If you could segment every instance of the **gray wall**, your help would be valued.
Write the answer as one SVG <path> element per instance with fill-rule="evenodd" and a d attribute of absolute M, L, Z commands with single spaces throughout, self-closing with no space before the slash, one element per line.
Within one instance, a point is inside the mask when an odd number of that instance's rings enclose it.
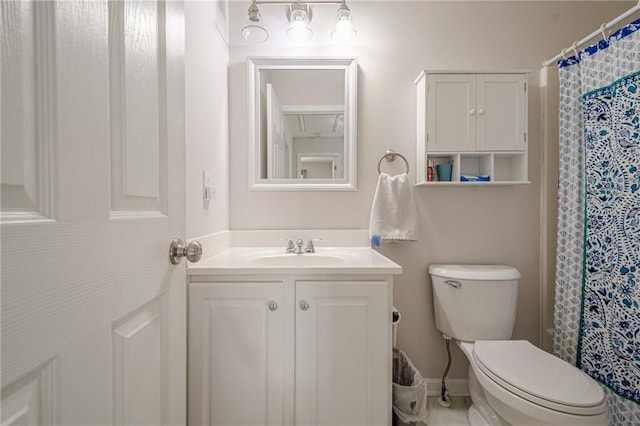
<path fill-rule="evenodd" d="M 229 67 L 230 145 L 230 229 L 363 229 L 368 227 L 369 212 L 377 178 L 376 165 L 386 149 L 392 148 L 405 155 L 413 168 L 415 163 L 415 78 L 422 69 L 473 69 L 477 70 L 532 69 L 529 81 L 529 163 L 530 185 L 505 187 L 415 188 L 421 228 L 420 242 L 383 245 L 379 251 L 403 266 L 405 272 L 395 280 L 394 304 L 402 313 L 398 342 L 426 377 L 439 377 L 445 365 L 444 344 L 434 325 L 430 281 L 426 274 L 428 265 L 435 263 L 493 263 L 513 265 L 521 271 L 522 277 L 514 337 L 539 343 L 540 305 L 540 209 L 541 171 L 539 70 L 542 62 L 633 5 L 633 2 L 449 2 L 349 1 L 359 34 L 357 42 L 350 47 L 331 45 L 328 36 L 335 12 L 334 6 L 315 6 L 312 24 L 316 36 L 307 47 L 293 47 L 284 36 L 286 25 L 284 6 L 262 6 L 263 19 L 272 36 L 266 43 L 256 46 L 246 46 L 239 36 L 240 28 L 246 24 L 247 2 L 231 2 Z M 358 119 L 358 190 L 354 192 L 261 192 L 248 190 L 246 104 L 246 56 L 357 56 L 359 64 Z M 466 360 L 455 347 L 451 377 L 466 377 Z"/>

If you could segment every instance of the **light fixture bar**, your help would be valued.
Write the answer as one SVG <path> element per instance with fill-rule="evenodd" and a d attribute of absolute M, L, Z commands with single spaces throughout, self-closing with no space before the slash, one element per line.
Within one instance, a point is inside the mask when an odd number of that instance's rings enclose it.
<path fill-rule="evenodd" d="M 292 3 L 296 3 L 296 0 L 255 0 L 255 4 L 279 4 L 288 5 Z M 341 4 L 344 2 L 341 0 L 309 0 L 305 1 L 301 0 L 301 4 Z"/>
<path fill-rule="evenodd" d="M 287 38 L 296 43 L 305 43 L 313 37 L 313 31 L 309 24 L 312 19 L 312 5 L 340 5 L 336 15 L 334 30 L 329 34 L 335 42 L 350 42 L 356 38 L 357 32 L 353 26 L 350 9 L 346 4 L 346 0 L 251 0 L 251 4 L 248 10 L 248 18 L 250 23 L 243 28 L 241 32 L 242 37 L 249 42 L 258 43 L 265 41 L 269 38 L 268 32 L 262 24 L 258 5 L 272 4 L 279 5 L 288 5 L 287 18 L 290 24 L 286 32 Z"/>

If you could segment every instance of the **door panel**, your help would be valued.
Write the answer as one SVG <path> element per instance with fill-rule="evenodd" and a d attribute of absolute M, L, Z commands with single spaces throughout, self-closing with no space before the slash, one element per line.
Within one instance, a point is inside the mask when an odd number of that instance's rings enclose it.
<path fill-rule="evenodd" d="M 56 186 L 54 163 L 55 143 L 53 123 L 49 114 L 51 104 L 54 100 L 53 93 L 45 82 L 50 79 L 53 65 L 51 59 L 47 54 L 54 40 L 53 25 L 53 5 L 48 2 L 35 7 L 34 2 L 2 2 L 0 9 L 2 24 L 0 29 L 2 66 L 2 79 L 1 178 L 1 201 L 0 217 L 3 223 L 14 221 L 22 222 L 52 218 L 55 212 Z"/>
<path fill-rule="evenodd" d="M 16 424 L 38 418 L 37 424 L 185 424 L 186 310 L 185 265 L 171 266 L 167 254 L 171 238 L 184 235 L 184 22 L 181 2 L 127 1 L 123 3 L 102 1 L 47 2 L 9 1 L 0 3 L 2 30 L 2 165 L 16 163 L 2 178 L 2 239 L 2 407 L 18 407 L 3 413 L 3 421 Z M 126 96 L 139 92 L 126 105 L 118 102 L 122 86 L 116 85 L 109 71 L 122 66 L 132 74 Z M 118 150 L 123 138 L 112 118 L 119 117 L 127 130 L 126 149 Z M 113 36 L 118 30 L 129 48 L 118 49 Z M 16 188 L 31 199 L 29 206 L 16 197 Z M 120 7 L 125 26 L 113 18 Z M 127 198 L 112 193 L 132 195 Z"/>
<path fill-rule="evenodd" d="M 525 149 L 525 138 L 524 134 L 525 124 L 525 77 L 521 74 L 478 74 L 477 80 L 478 95 L 477 99 L 478 111 L 478 131 L 477 146 L 478 150 L 497 151 L 512 151 Z"/>
<path fill-rule="evenodd" d="M 109 3 L 110 96 L 111 173 L 111 205 L 112 215 L 127 215 L 126 211 L 142 211 L 166 213 L 166 125 L 160 119 L 166 100 L 165 82 L 164 74 L 159 72 L 165 65 L 160 42 L 165 36 L 166 29 L 164 25 L 153 25 L 164 11 L 155 2 L 145 1 L 141 2 L 129 0 Z"/>
<path fill-rule="evenodd" d="M 475 151 L 476 117 L 476 79 L 475 75 L 458 74 L 460 75 L 428 75 L 427 116 L 428 152 L 459 151 Z"/>
<path fill-rule="evenodd" d="M 331 281 L 327 282 L 297 281 L 296 286 L 296 351 L 295 418 L 296 424 L 333 425 L 390 425 L 391 394 L 390 303 L 389 286 L 386 281 L 348 282 Z"/>
<path fill-rule="evenodd" d="M 55 420 L 54 390 L 57 384 L 56 379 L 56 361 L 52 360 L 25 377 L 3 391 L 2 410 L 2 424 L 7 426 L 18 425 L 53 425 Z"/>
<path fill-rule="evenodd" d="M 163 409 L 168 401 L 167 364 L 167 335 L 166 294 L 160 298 L 153 300 L 134 313 L 114 324 L 113 335 L 114 404 L 115 424 L 167 424 L 166 414 Z"/>
<path fill-rule="evenodd" d="M 290 170 L 291 168 L 290 159 L 291 155 L 290 150 L 290 143 L 291 137 L 288 130 L 283 110 L 272 84 L 266 84 L 267 96 L 266 108 L 267 120 L 267 168 L 268 166 L 267 178 L 292 178 Z"/>
<path fill-rule="evenodd" d="M 283 304 L 283 284 L 279 282 L 235 283 L 220 283 L 190 284 L 189 295 L 189 395 L 189 423 L 193 425 L 283 425 Z"/>

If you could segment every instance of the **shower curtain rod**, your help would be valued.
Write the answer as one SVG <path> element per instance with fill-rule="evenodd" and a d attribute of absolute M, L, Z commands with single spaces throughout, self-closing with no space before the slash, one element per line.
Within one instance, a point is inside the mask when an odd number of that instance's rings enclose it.
<path fill-rule="evenodd" d="M 640 10 L 640 0 L 639 0 L 637 4 L 616 18 L 607 23 L 604 23 L 601 27 L 579 41 L 575 42 L 570 46 L 564 49 L 554 57 L 544 62 L 543 67 L 551 65 L 564 56 L 572 50 L 577 53 L 577 47 L 585 44 L 585 43 L 599 35 L 601 35 L 606 38 L 605 30 L 609 29 Z"/>

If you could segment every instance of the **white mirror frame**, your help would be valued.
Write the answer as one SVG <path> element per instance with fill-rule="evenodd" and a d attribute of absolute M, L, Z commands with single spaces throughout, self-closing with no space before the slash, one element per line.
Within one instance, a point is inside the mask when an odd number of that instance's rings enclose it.
<path fill-rule="evenodd" d="M 260 57 L 247 58 L 248 94 L 249 190 L 296 190 L 305 191 L 309 190 L 356 191 L 357 158 L 357 59 L 353 57 L 296 57 L 292 58 Z M 260 105 L 260 73 L 261 69 L 337 70 L 344 70 L 345 74 L 344 152 L 344 164 L 345 176 L 341 179 L 279 179 L 266 179 L 260 177 L 261 160 L 260 155 L 260 144 L 261 138 L 259 120 L 261 116 Z"/>

